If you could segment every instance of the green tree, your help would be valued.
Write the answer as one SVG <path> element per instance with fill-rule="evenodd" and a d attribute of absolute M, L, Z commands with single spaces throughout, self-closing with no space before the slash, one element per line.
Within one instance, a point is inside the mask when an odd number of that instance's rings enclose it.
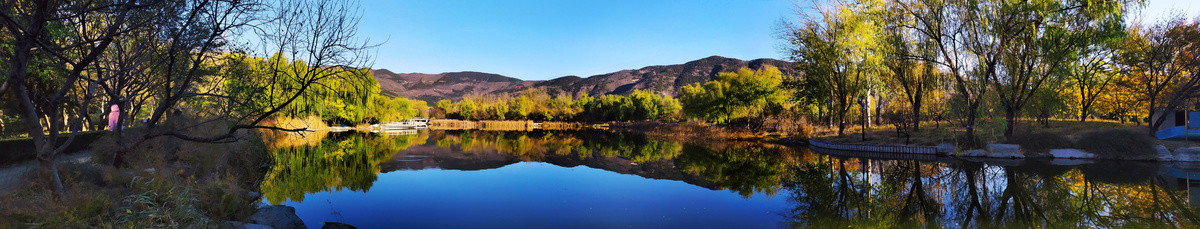
<path fill-rule="evenodd" d="M 780 112 L 785 109 L 784 101 L 786 97 L 785 91 L 781 90 L 782 74 L 779 70 L 771 67 L 755 71 L 746 68 L 740 69 L 735 72 L 724 72 L 718 74 L 717 79 L 701 84 L 697 83 L 683 87 L 678 96 L 684 114 L 690 117 L 721 123 L 725 123 L 737 118 L 758 117 L 767 113 Z"/>

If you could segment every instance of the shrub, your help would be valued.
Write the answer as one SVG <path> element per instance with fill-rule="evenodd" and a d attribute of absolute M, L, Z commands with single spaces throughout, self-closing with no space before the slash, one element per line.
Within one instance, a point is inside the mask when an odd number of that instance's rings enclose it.
<path fill-rule="evenodd" d="M 1156 151 L 1154 147 L 1154 141 L 1143 133 L 1126 130 L 1104 130 L 1084 134 L 1076 143 L 1081 149 L 1090 153 L 1096 154 L 1098 158 L 1127 159 L 1142 160 L 1151 159 L 1156 156 Z"/>
<path fill-rule="evenodd" d="M 1021 145 L 1022 150 L 1029 153 L 1046 154 L 1053 149 L 1073 148 L 1073 144 L 1070 140 L 1063 136 L 1056 134 L 1044 132 L 1031 133 L 1015 134 L 1007 139 L 1004 143 Z"/>

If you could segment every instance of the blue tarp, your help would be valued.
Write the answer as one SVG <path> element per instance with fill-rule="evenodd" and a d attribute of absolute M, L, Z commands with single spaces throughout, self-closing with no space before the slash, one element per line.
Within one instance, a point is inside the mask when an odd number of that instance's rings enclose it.
<path fill-rule="evenodd" d="M 1200 111 L 1190 111 L 1188 114 L 1188 125 L 1189 129 L 1200 129 Z"/>
<path fill-rule="evenodd" d="M 1200 130 L 1188 130 L 1183 126 L 1177 126 L 1163 129 L 1156 132 L 1157 139 L 1168 140 L 1200 140 Z"/>

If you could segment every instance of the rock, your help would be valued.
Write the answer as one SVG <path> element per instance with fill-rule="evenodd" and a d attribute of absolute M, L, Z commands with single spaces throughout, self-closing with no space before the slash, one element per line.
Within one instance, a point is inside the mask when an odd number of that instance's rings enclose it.
<path fill-rule="evenodd" d="M 270 206 L 262 207 L 249 218 L 252 223 L 266 225 L 276 229 L 306 229 L 306 228 L 301 219 L 297 216 L 293 207 L 278 205 L 272 205 Z"/>
<path fill-rule="evenodd" d="M 1051 155 L 1055 158 L 1073 158 L 1077 159 L 1082 158 L 1095 158 L 1094 154 L 1089 153 L 1076 149 L 1054 149 L 1049 152 L 1050 156 Z"/>
<path fill-rule="evenodd" d="M 1176 150 L 1172 154 L 1174 161 L 1200 161 L 1200 147 L 1188 147 L 1186 148 L 1180 148 Z"/>
<path fill-rule="evenodd" d="M 999 158 L 1024 158 L 1024 155 L 1021 151 L 1019 146 L 1014 144 L 987 144 L 986 148 L 988 152 L 988 157 Z"/>
<path fill-rule="evenodd" d="M 1155 147 L 1158 155 L 1157 158 L 1160 161 L 1175 161 L 1174 156 L 1170 151 L 1169 149 L 1162 145 L 1158 145 Z"/>
<path fill-rule="evenodd" d="M 988 155 L 987 151 L 979 149 L 974 149 L 976 150 L 969 150 L 963 151 L 959 153 L 959 156 L 964 157 L 984 157 Z"/>
<path fill-rule="evenodd" d="M 356 227 L 351 225 L 342 223 L 334 222 L 325 222 L 325 223 L 322 227 L 322 229 L 357 229 Z"/>
<path fill-rule="evenodd" d="M 239 229 L 273 229 L 269 226 L 264 225 L 248 223 L 235 221 L 226 221 L 218 228 Z"/>
<path fill-rule="evenodd" d="M 936 146 L 935 147 L 936 151 L 941 154 L 948 155 L 954 153 L 954 152 L 957 148 L 956 144 L 950 143 L 943 143 Z"/>

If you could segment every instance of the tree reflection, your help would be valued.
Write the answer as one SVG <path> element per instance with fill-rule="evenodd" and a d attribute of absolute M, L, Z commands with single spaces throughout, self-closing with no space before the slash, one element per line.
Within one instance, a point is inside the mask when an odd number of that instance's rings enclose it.
<path fill-rule="evenodd" d="M 624 158 L 636 163 L 669 160 L 673 159 L 679 155 L 682 147 L 678 142 L 651 139 L 639 134 L 618 132 L 614 133 L 597 131 L 565 132 L 540 131 L 530 132 L 515 132 L 463 130 L 465 131 L 447 131 L 445 137 L 438 140 L 438 147 L 459 149 L 464 152 L 478 152 L 494 150 L 498 152 L 518 156 L 522 161 L 543 161 L 547 155 L 565 156 L 574 153 L 581 159 L 595 156 Z"/>
<path fill-rule="evenodd" d="M 395 155 L 416 156 L 445 169 L 480 169 L 495 168 L 520 161 L 539 161 L 564 166 L 580 165 L 648 178 L 678 180 L 714 190 L 728 190 L 747 198 L 758 196 L 787 198 L 793 206 L 781 213 L 796 227 L 911 227 L 992 228 L 1027 227 L 1069 228 L 1154 227 L 1197 227 L 1199 209 L 1190 203 L 1192 180 L 1164 175 L 1166 170 L 1198 166 L 1127 162 L 1101 162 L 1072 166 L 1060 166 L 1037 160 L 972 162 L 948 158 L 927 158 L 922 160 L 889 160 L 832 156 L 815 153 L 805 148 L 756 143 L 734 142 L 699 145 L 649 138 L 638 134 L 595 131 L 553 131 L 507 132 L 465 130 L 424 132 L 419 135 L 391 136 L 356 134 L 337 134 L 317 141 L 312 137 L 299 138 L 296 142 L 271 144 L 275 162 L 260 186 L 268 202 L 303 201 L 305 193 L 339 190 L 367 191 L 382 168 Z M 411 146 L 430 142 L 429 147 L 414 151 L 403 151 Z"/>
<path fill-rule="evenodd" d="M 784 182 L 792 179 L 790 170 L 798 160 L 794 157 L 793 150 L 784 147 L 759 144 L 732 144 L 714 148 L 690 144 L 683 147 L 685 152 L 676 162 L 679 168 L 686 173 L 703 176 L 706 180 L 715 184 L 715 188 L 734 191 L 744 197 L 748 197 L 756 193 L 764 193 L 771 196 L 777 194 Z"/>
<path fill-rule="evenodd" d="M 1020 228 L 1037 227 L 1060 228 L 1130 227 L 1141 228 L 1175 227 L 1196 228 L 1198 208 L 1188 204 L 1187 180 L 1158 175 L 1148 178 L 1144 172 L 1118 173 L 1110 172 L 1106 175 L 1119 177 L 1084 176 L 1088 169 L 1120 170 L 1134 168 L 1155 170 L 1160 164 L 1129 165 L 1125 163 L 1113 165 L 1101 163 L 1082 166 L 1034 168 L 1045 164 L 1006 166 L 946 159 L 939 162 L 923 162 L 907 160 L 866 160 L 828 156 L 818 156 L 813 160 L 796 167 L 792 180 L 784 183 L 794 207 L 785 213 L 795 227 L 825 226 L 852 227 L 927 227 Z M 1114 180 L 1124 181 L 1119 183 L 1107 182 Z"/>
<path fill-rule="evenodd" d="M 365 191 L 369 189 L 380 171 L 379 164 L 390 159 L 393 154 L 415 144 L 424 143 L 427 135 L 367 135 L 350 133 L 324 139 L 317 145 L 305 145 L 272 149 L 274 164 L 265 176 L 260 187 L 264 197 L 273 205 L 289 200 L 300 202 L 306 193 L 347 189 L 357 191 Z"/>

